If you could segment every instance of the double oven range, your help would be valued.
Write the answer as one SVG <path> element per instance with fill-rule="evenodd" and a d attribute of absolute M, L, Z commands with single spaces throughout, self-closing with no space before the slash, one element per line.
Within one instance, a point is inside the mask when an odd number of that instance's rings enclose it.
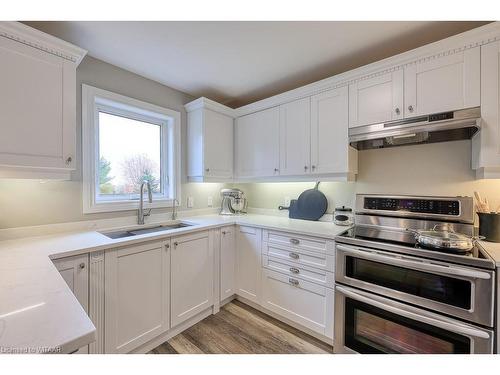
<path fill-rule="evenodd" d="M 415 239 L 414 230 L 431 230 L 437 225 L 446 226 L 448 230 L 473 236 L 473 200 L 469 197 L 437 197 L 356 195 L 355 227 L 336 238 L 335 336 L 334 349 L 336 353 L 493 353 L 494 348 L 495 302 L 495 263 L 477 244 L 470 252 L 439 251 L 419 246 Z"/>

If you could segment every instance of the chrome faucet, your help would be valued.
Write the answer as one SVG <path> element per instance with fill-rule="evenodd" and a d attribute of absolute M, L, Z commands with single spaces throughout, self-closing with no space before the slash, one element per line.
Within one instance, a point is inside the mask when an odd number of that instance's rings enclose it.
<path fill-rule="evenodd" d="M 151 186 L 150 182 L 145 180 L 141 183 L 140 190 L 140 199 L 138 211 L 138 222 L 139 226 L 144 224 L 144 219 L 145 217 L 150 215 L 151 213 L 151 209 L 148 210 L 146 214 L 144 211 L 143 203 L 144 193 L 144 185 L 146 185 L 148 190 L 148 199 L 149 203 L 152 203 L 152 193 Z"/>
<path fill-rule="evenodd" d="M 179 205 L 179 201 L 178 200 L 174 198 L 173 201 L 173 207 L 172 216 L 172 220 L 176 220 L 177 216 L 176 208 L 178 203 Z"/>

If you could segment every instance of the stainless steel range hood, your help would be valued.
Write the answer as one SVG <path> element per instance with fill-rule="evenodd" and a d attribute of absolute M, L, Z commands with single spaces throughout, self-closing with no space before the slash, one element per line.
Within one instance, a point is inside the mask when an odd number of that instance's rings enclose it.
<path fill-rule="evenodd" d="M 349 142 L 351 146 L 359 150 L 391 147 L 414 144 L 442 142 L 455 140 L 470 139 L 480 128 L 480 117 L 481 119 L 480 107 L 461 110 L 415 117 L 409 119 L 393 121 L 385 123 L 357 127 L 349 129 Z"/>

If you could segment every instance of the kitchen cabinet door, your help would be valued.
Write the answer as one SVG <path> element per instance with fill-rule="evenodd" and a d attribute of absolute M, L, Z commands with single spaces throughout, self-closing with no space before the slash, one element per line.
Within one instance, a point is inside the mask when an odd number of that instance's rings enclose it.
<path fill-rule="evenodd" d="M 233 117 L 227 114 L 231 109 L 209 100 L 205 98 L 200 98 L 184 106 L 188 112 L 188 128 L 187 132 L 188 144 L 188 180 L 196 182 L 219 182 L 230 181 L 233 176 L 233 152 L 234 134 Z"/>
<path fill-rule="evenodd" d="M 480 69 L 481 61 L 479 47 L 448 55 L 420 61 L 405 67 L 404 72 L 405 100 L 404 117 L 410 117 L 467 108 L 475 107 L 480 105 Z"/>
<path fill-rule="evenodd" d="M 500 42 L 496 42 L 485 45 L 481 47 L 481 130 L 472 138 L 472 167 L 476 172 L 476 178 L 481 179 L 496 179 L 500 178 Z"/>
<path fill-rule="evenodd" d="M 334 290 L 319 285 L 270 270 L 264 269 L 262 275 L 262 306 L 267 309 L 324 336 L 333 339 L 334 305 Z"/>
<path fill-rule="evenodd" d="M 349 85 L 349 127 L 354 127 L 402 119 L 404 113 L 403 104 L 403 70 L 401 69 L 386 73 L 370 78 L 360 80 Z"/>
<path fill-rule="evenodd" d="M 262 177 L 267 177 L 279 175 L 279 118 L 280 114 L 279 107 L 274 107 L 237 118 L 235 128 L 236 133 L 235 138 L 237 176 L 241 178 Z"/>
<path fill-rule="evenodd" d="M 311 101 L 309 97 L 284 104 L 280 106 L 280 175 L 301 175 L 309 173 L 311 168 L 310 157 L 311 119 L 310 115 Z"/>
<path fill-rule="evenodd" d="M 153 242 L 110 250 L 105 253 L 105 353 L 127 353 L 145 343 L 169 329 L 170 271 L 169 242 Z"/>
<path fill-rule="evenodd" d="M 59 56 L 8 38 L 0 36 L 0 122 L 2 126 L 2 133 L 0 139 L 0 177 L 27 178 L 69 178 L 70 171 L 75 169 L 76 115 L 76 64 Z"/>
<path fill-rule="evenodd" d="M 220 300 L 222 301 L 236 294 L 236 251 L 235 226 L 229 226 L 221 229 L 220 261 Z"/>
<path fill-rule="evenodd" d="M 261 296 L 261 246 L 262 230 L 258 228 L 242 226 L 240 226 L 237 231 L 237 294 L 255 303 L 260 304 Z"/>
<path fill-rule="evenodd" d="M 55 266 L 87 314 L 88 314 L 89 296 L 89 255 L 86 254 L 76 256 L 58 259 L 53 262 Z M 88 354 L 89 351 L 88 344 L 77 351 L 78 354 Z"/>
<path fill-rule="evenodd" d="M 349 146 L 348 135 L 348 88 L 346 86 L 341 88 L 328 91 L 311 97 L 311 172 L 318 174 L 357 174 L 357 151 Z"/>
<path fill-rule="evenodd" d="M 171 273 L 171 317 L 172 327 L 174 327 L 204 310 L 213 305 L 213 248 L 209 240 L 209 231 L 203 231 L 172 238 Z"/>

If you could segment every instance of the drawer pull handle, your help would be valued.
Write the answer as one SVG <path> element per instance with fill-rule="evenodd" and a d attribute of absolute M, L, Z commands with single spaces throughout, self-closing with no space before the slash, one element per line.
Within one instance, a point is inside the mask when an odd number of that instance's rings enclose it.
<path fill-rule="evenodd" d="M 296 245 L 300 243 L 301 242 L 297 239 L 292 238 L 291 240 L 290 238 L 290 241 L 291 243 Z"/>
<path fill-rule="evenodd" d="M 299 254 L 295 253 L 289 253 L 289 256 L 294 259 L 299 259 Z"/>
<path fill-rule="evenodd" d="M 78 267 L 80 268 L 78 269 L 84 269 L 85 267 L 85 263 L 81 262 L 83 263 L 80 263 Z"/>
<path fill-rule="evenodd" d="M 299 286 L 299 281 L 297 279 L 289 278 L 289 283 L 294 286 Z"/>
<path fill-rule="evenodd" d="M 300 270 L 298 268 L 292 267 L 290 268 L 290 272 L 291 272 L 295 274 L 299 274 Z"/>

